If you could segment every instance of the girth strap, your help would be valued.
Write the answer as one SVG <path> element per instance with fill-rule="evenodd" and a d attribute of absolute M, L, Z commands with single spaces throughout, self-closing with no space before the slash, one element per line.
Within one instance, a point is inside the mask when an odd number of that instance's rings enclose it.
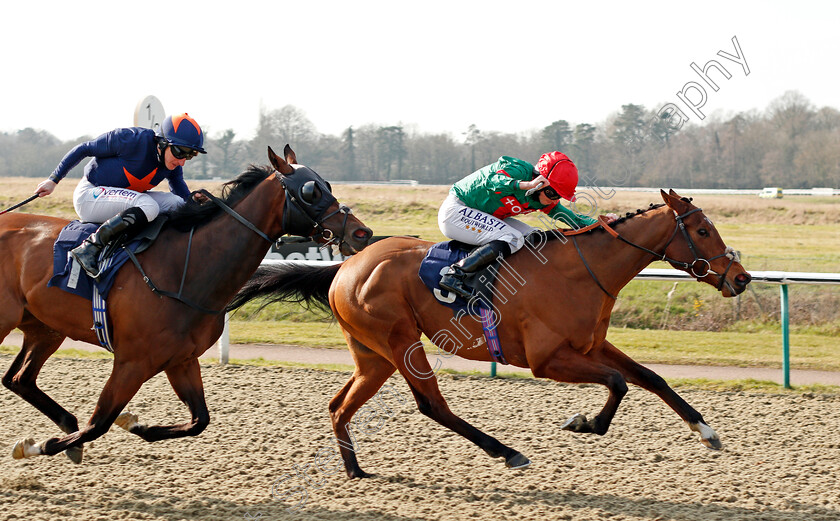
<path fill-rule="evenodd" d="M 171 292 L 157 288 L 145 272 L 133 252 L 129 248 L 124 248 L 130 259 L 138 269 L 148 287 L 156 294 L 177 300 L 203 313 L 215 315 L 221 314 L 225 312 L 225 308 L 218 310 L 212 310 L 199 305 L 193 302 L 182 295 L 191 248 L 191 244 L 194 228 L 191 230 L 187 250 L 187 257 L 184 266 L 181 283 L 178 293 Z"/>

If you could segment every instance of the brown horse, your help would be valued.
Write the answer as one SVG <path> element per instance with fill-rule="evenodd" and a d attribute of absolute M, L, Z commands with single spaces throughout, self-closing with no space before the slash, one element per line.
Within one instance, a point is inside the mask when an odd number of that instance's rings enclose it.
<path fill-rule="evenodd" d="M 55 454 L 64 450 L 75 463 L 82 460 L 82 444 L 103 435 L 114 422 L 149 442 L 200 434 L 209 423 L 198 359 L 219 337 L 224 327 L 224 307 L 258 267 L 272 243 L 284 233 L 313 236 L 321 242 L 337 242 L 344 253 L 351 254 L 367 246 L 372 232 L 333 197 L 326 182 L 310 169 L 298 164 L 293 151 L 286 145 L 285 160 L 268 150 L 271 167 L 253 167 L 224 186 L 223 198 L 201 205 L 191 202 L 171 217 L 153 246 L 136 256 L 149 280 L 162 291 L 184 287 L 174 299 L 151 292 L 139 270 L 128 263 L 119 270 L 107 302 L 113 328 L 114 361 L 111 373 L 87 426 L 80 430 L 76 418 L 37 387 L 36 379 L 43 365 L 67 337 L 96 344 L 90 300 L 47 285 L 53 273 L 53 244 L 67 220 L 43 216 L 12 213 L 0 216 L 0 249 L 4 258 L 0 269 L 0 342 L 16 327 L 24 333 L 23 346 L 1 382 L 48 417 L 67 435 L 35 445 L 31 438 L 17 443 L 13 451 L 14 458 Z M 189 408 L 192 420 L 182 425 L 150 426 L 139 424 L 135 415 L 121 412 L 145 381 L 164 370 L 176 394 Z"/>
<path fill-rule="evenodd" d="M 507 260 L 505 284 L 498 284 L 495 307 L 500 342 L 506 361 L 518 367 L 529 367 L 534 375 L 562 382 L 603 384 L 611 391 L 605 407 L 590 421 L 578 414 L 569 419 L 562 428 L 581 433 L 605 434 L 630 382 L 657 394 L 700 436 L 703 444 L 711 448 L 721 447 L 717 434 L 704 421 L 701 415 L 676 394 L 661 377 L 629 358 L 605 339 L 617 293 L 653 260 L 663 260 L 717 288 L 727 298 L 743 292 L 751 278 L 738 261 L 736 251 L 726 247 L 712 223 L 690 200 L 662 191 L 663 204 L 615 222 L 569 238 L 553 232 L 536 235 L 543 238 Z M 232 308 L 258 296 L 270 295 L 274 300 L 310 300 L 328 302 L 346 337 L 356 368 L 353 376 L 329 403 L 332 424 L 349 477 L 367 477 L 358 464 L 347 428 L 355 412 L 372 397 L 396 369 L 405 377 L 421 412 L 484 449 L 492 457 L 504 457 L 508 467 L 522 468 L 531 462 L 524 456 L 455 416 L 442 396 L 421 342 L 421 332 L 449 355 L 454 352 L 467 359 L 490 361 L 480 324 L 441 305 L 418 277 L 418 268 L 431 243 L 409 238 L 393 238 L 380 241 L 338 266 L 315 268 L 298 265 L 258 270 L 233 302 Z"/>

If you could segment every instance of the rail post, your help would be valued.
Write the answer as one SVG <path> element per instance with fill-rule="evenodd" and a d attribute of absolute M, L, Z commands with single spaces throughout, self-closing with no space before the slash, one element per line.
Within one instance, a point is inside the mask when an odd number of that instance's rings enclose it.
<path fill-rule="evenodd" d="M 781 313 L 782 338 L 783 356 L 783 374 L 784 388 L 790 389 L 790 367 L 789 354 L 790 350 L 789 339 L 789 317 L 788 294 L 788 284 L 780 284 Z"/>
<path fill-rule="evenodd" d="M 229 361 L 230 330 L 229 321 L 230 315 L 226 312 L 224 322 L 224 328 L 222 334 L 217 342 L 219 353 L 219 361 L 220 365 L 226 365 Z"/>

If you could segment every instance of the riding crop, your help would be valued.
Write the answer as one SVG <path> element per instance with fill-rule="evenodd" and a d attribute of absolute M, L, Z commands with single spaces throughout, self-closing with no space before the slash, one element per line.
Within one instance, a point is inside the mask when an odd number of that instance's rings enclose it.
<path fill-rule="evenodd" d="M 25 200 L 14 205 L 2 211 L 0 211 L 0 215 L 1 215 L 16 209 L 32 201 L 38 197 L 40 196 L 38 194 L 34 194 Z"/>

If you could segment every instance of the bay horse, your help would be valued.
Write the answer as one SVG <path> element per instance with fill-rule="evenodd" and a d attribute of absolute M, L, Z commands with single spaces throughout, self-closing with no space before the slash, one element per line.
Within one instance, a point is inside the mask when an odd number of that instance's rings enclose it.
<path fill-rule="evenodd" d="M 79 430 L 77 418 L 37 387 L 36 380 L 43 365 L 67 337 L 96 344 L 90 300 L 47 285 L 53 274 L 53 244 L 67 220 L 46 216 L 10 213 L 0 216 L 0 251 L 4 257 L 0 269 L 0 342 L 17 326 L 23 333 L 23 347 L 3 377 L 2 384 L 46 415 L 67 435 L 37 444 L 30 438 L 17 442 L 12 453 L 16 459 L 38 455 L 55 455 L 63 450 L 76 464 L 82 461 L 82 444 L 102 436 L 114 422 L 149 442 L 200 434 L 209 423 L 198 359 L 223 332 L 225 306 L 257 268 L 272 244 L 284 233 L 313 236 L 322 243 L 336 242 L 344 254 L 352 254 L 368 245 L 372 231 L 332 196 L 328 184 L 310 168 L 298 164 L 293 150 L 286 144 L 283 159 L 267 148 L 271 167 L 254 167 L 224 185 L 222 198 L 204 203 L 191 202 L 172 215 L 150 248 L 136 256 L 144 274 L 128 263 L 120 268 L 106 302 L 113 327 L 113 368 L 87 426 Z M 192 420 L 181 425 L 151 426 L 140 424 L 134 413 L 120 413 L 145 381 L 164 370 L 177 396 L 188 406 Z M 183 288 L 174 299 L 151 292 L 144 276 L 160 288 Z"/>
<path fill-rule="evenodd" d="M 505 292 L 499 283 L 495 307 L 498 335 L 505 359 L 514 366 L 530 368 L 534 376 L 569 383 L 598 383 L 610 389 L 605 407 L 592 419 L 576 413 L 561 428 L 579 433 L 605 435 L 630 382 L 656 394 L 677 413 L 710 449 L 721 448 L 718 434 L 659 376 L 630 358 L 605 339 L 617 293 L 653 260 L 662 260 L 717 288 L 725 298 L 742 293 L 752 278 L 740 264 L 737 252 L 726 246 L 712 222 L 696 206 L 673 191 L 660 191 L 665 204 L 651 207 L 608 224 L 603 219 L 589 231 L 568 237 L 552 231 L 537 235 L 546 238 L 505 260 L 508 273 L 517 273 L 522 280 L 517 284 L 509 276 L 506 285 L 516 290 Z M 454 415 L 443 397 L 421 342 L 422 333 L 449 356 L 454 353 L 469 360 L 491 361 L 479 321 L 465 319 L 440 303 L 417 276 L 420 263 L 432 243 L 412 238 L 391 238 L 380 241 L 339 265 L 324 267 L 293 265 L 258 270 L 230 305 L 230 310 L 256 297 L 328 304 L 342 329 L 356 366 L 354 373 L 329 404 L 329 414 L 349 478 L 369 476 L 359 467 L 348 430 L 348 422 L 397 369 L 408 383 L 420 412 L 478 445 L 492 457 L 503 457 L 509 468 L 523 468 L 531 463 L 526 457 Z"/>

